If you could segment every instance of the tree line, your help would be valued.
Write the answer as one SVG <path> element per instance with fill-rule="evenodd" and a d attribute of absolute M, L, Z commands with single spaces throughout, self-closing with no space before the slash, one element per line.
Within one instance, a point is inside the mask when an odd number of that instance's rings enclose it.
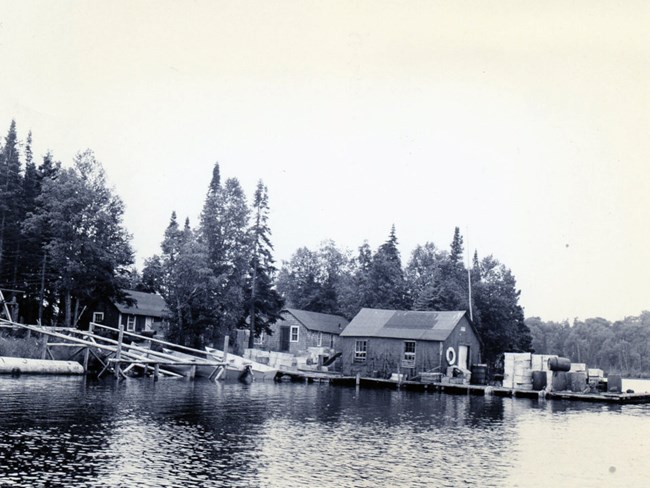
<path fill-rule="evenodd" d="M 366 241 L 362 244 L 355 255 L 337 248 L 334 242 L 326 241 L 317 249 L 299 248 L 281 268 L 278 278 L 278 288 L 291 307 L 325 313 L 341 314 L 351 320 L 362 307 L 405 310 L 436 311 L 472 309 L 472 317 L 483 344 L 483 359 L 493 364 L 501 352 L 508 351 L 528 351 L 531 346 L 530 332 L 524 322 L 524 310 L 519 304 L 520 291 L 516 287 L 516 279 L 510 270 L 491 255 L 480 259 L 475 251 L 471 267 L 466 267 L 463 258 L 463 238 L 457 226 L 448 250 L 437 246 L 431 242 L 416 246 L 406 264 L 402 264 L 394 225 L 385 241 L 374 252 Z M 470 303 L 470 284 L 472 292 Z"/>
<path fill-rule="evenodd" d="M 650 374 L 650 312 L 644 311 L 638 316 L 633 316 L 614 322 L 601 318 L 590 318 L 583 321 L 575 319 L 571 325 L 568 321 L 558 322 L 544 321 L 537 317 L 527 318 L 525 322 L 531 331 L 533 348 L 536 352 L 544 354 L 555 354 L 569 358 L 574 362 L 586 363 L 590 368 L 599 368 L 603 370 L 628 376 L 641 376 Z"/>
<path fill-rule="evenodd" d="M 134 269 L 130 237 L 123 224 L 124 204 L 108 185 L 101 165 L 89 149 L 76 155 L 71 168 L 65 168 L 48 152 L 38 164 L 33 160 L 30 133 L 25 143 L 19 142 L 13 120 L 0 150 L 0 284 L 17 309 L 21 321 L 74 326 L 85 309 L 104 299 L 126 300 L 124 289 L 158 292 L 165 298 L 169 311 L 169 336 L 178 342 L 197 347 L 214 342 L 237 329 L 250 329 L 250 341 L 277 321 L 284 306 L 352 317 L 363 307 L 409 310 L 469 310 L 469 281 L 472 285 L 471 307 L 474 321 L 483 342 L 484 359 L 492 361 L 504 350 L 518 351 L 530 349 L 531 342 L 513 272 L 493 257 L 474 254 L 471 266 L 464 265 L 462 236 L 456 227 L 448 250 L 429 242 L 417 246 L 403 266 L 394 225 L 384 243 L 374 250 L 364 241 L 355 253 L 338 248 L 333 241 L 325 241 L 318 249 L 299 248 L 278 270 L 275 263 L 269 225 L 269 197 L 267 187 L 259 180 L 250 204 L 237 178 L 222 179 L 219 164 L 215 164 L 198 224 L 194 227 L 173 213 L 163 234 L 159 253 L 146 259 L 141 274 Z"/>
<path fill-rule="evenodd" d="M 14 319 L 30 323 L 75 325 L 85 309 L 100 297 L 124 299 L 123 289 L 128 286 L 133 258 L 129 235 L 123 224 L 124 204 L 108 186 L 103 168 L 89 149 L 75 155 L 71 168 L 64 168 L 48 151 L 38 163 L 33 158 L 31 131 L 23 144 L 17 137 L 16 122 L 12 121 L 7 134 L 0 146 L 0 285 Z"/>

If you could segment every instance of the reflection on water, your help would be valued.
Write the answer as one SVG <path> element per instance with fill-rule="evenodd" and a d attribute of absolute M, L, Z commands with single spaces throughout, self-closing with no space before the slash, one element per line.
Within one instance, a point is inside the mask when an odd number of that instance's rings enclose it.
<path fill-rule="evenodd" d="M 649 406 L 607 406 L 594 404 L 365 389 L 283 383 L 215 384 L 205 381 L 129 379 L 118 384 L 111 380 L 98 382 L 82 378 L 0 377 L 0 486 L 158 487 L 259 486 L 497 486 L 642 486 L 650 473 L 642 457 L 650 451 Z"/>

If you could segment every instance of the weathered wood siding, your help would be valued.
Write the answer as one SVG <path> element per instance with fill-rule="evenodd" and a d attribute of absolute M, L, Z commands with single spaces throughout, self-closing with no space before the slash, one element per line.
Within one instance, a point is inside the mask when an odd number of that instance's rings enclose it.
<path fill-rule="evenodd" d="M 463 318 L 444 342 L 434 341 L 416 341 L 415 367 L 407 367 L 403 361 L 404 355 L 404 343 L 410 339 L 394 339 L 371 337 L 340 337 L 339 342 L 339 347 L 342 354 L 342 371 L 344 375 L 351 375 L 374 376 L 386 378 L 399 371 L 408 375 L 412 376 L 422 372 L 434 370 L 444 372 L 449 365 L 446 359 L 446 351 L 449 346 L 454 347 L 457 362 L 458 354 L 458 346 L 465 345 L 469 347 L 468 366 L 480 362 L 480 343 L 468 320 Z M 355 348 L 357 340 L 367 340 L 366 360 L 362 362 L 355 361 Z"/>
<path fill-rule="evenodd" d="M 469 321 L 466 317 L 463 317 L 454 329 L 444 344 L 443 357 L 443 364 L 445 368 L 449 365 L 446 360 L 446 352 L 449 347 L 453 347 L 456 354 L 456 360 L 455 364 L 458 364 L 459 345 L 469 346 L 468 366 L 470 369 L 472 364 L 479 364 L 481 361 L 480 343 L 478 337 L 475 332 Z"/>
<path fill-rule="evenodd" d="M 342 337 L 340 341 L 342 371 L 344 375 L 354 375 L 358 373 L 362 376 L 388 378 L 393 373 L 401 372 L 412 375 L 438 367 L 440 363 L 440 342 L 428 341 L 416 341 L 416 356 L 414 368 L 402 368 L 402 361 L 404 353 L 404 340 L 400 339 L 349 337 Z M 356 340 L 367 340 L 367 351 L 366 362 L 355 362 L 355 350 Z"/>
<path fill-rule="evenodd" d="M 273 335 L 266 334 L 261 344 L 255 344 L 256 348 L 272 351 L 281 351 L 280 346 L 280 341 L 281 335 L 280 328 L 298 326 L 298 342 L 289 342 L 289 348 L 288 352 L 292 354 L 297 354 L 300 352 L 306 351 L 308 347 L 318 347 L 319 332 L 309 330 L 291 314 L 286 314 L 284 320 L 276 322 L 272 327 Z M 338 335 L 322 332 L 322 347 L 331 347 L 331 343 L 335 349 L 337 347 Z"/>

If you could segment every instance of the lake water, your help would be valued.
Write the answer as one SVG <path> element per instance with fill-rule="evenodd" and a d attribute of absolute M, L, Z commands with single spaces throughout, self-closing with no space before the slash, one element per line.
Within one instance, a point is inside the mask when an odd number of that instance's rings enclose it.
<path fill-rule="evenodd" d="M 216 384 L 205 381 L 132 379 L 117 383 L 112 380 L 95 381 L 81 377 L 0 377 L 0 486 L 147 487 L 314 487 L 563 486 L 650 486 L 650 405 L 615 406 L 573 402 L 519 399 L 335 387 L 326 384 L 258 383 L 246 385 L 236 383 Z M 625 383 L 639 391 L 650 390 L 650 382 Z"/>

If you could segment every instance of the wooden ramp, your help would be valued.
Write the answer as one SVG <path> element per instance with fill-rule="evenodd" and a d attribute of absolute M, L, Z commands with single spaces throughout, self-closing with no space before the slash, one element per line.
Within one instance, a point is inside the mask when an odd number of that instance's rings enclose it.
<path fill-rule="evenodd" d="M 42 359 L 55 359 L 52 348 L 68 348 L 73 349 L 68 359 L 76 359 L 83 365 L 84 371 L 88 372 L 88 364 L 91 357 L 97 359 L 103 368 L 99 374 L 100 377 L 109 371 L 119 378 L 124 378 L 127 372 L 134 368 L 139 368 L 146 374 L 151 371 L 155 379 L 160 375 L 175 377 L 186 377 L 194 378 L 197 374 L 197 370 L 208 371 L 207 377 L 214 379 L 219 377 L 225 369 L 225 363 L 204 358 L 205 352 L 168 342 L 125 331 L 122 326 L 116 329 L 99 324 L 91 323 L 88 331 L 62 327 L 48 327 L 16 323 L 10 320 L 0 319 L 0 327 L 25 330 L 43 335 L 46 339 Z M 151 349 L 152 344 L 171 347 L 186 353 L 183 358 Z M 145 341 L 149 346 L 124 343 L 125 336 Z M 97 333 L 94 329 L 105 329 L 118 335 L 116 340 Z M 188 353 L 193 358 L 188 360 Z"/>

